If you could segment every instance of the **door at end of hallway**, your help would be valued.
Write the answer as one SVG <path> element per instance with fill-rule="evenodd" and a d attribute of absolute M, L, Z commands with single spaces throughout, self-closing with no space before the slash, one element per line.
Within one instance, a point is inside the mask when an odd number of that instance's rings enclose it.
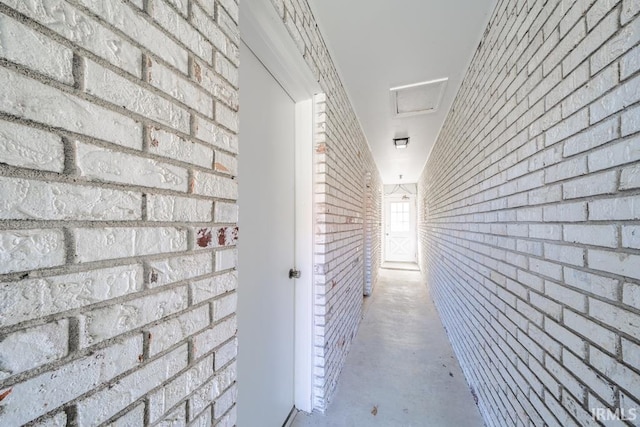
<path fill-rule="evenodd" d="M 385 202 L 384 260 L 388 262 L 416 262 L 417 258 L 416 244 L 417 238 L 415 195 L 386 195 Z"/>

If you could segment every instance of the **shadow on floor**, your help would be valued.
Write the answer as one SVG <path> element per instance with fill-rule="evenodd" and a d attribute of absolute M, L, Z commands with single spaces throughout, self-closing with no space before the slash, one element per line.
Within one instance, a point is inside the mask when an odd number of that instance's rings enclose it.
<path fill-rule="evenodd" d="M 325 414 L 299 412 L 291 425 L 295 427 L 312 426 L 390 426 L 469 426 L 483 426 L 483 422 L 456 359 L 425 285 L 421 283 L 420 273 L 415 271 L 382 270 L 372 298 L 341 374 L 337 390 Z"/>

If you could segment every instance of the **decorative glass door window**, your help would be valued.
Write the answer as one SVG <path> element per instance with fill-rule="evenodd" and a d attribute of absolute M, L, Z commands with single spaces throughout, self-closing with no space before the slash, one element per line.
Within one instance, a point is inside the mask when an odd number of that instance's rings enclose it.
<path fill-rule="evenodd" d="M 406 232 L 410 231 L 410 209 L 409 202 L 390 202 L 390 232 Z"/>

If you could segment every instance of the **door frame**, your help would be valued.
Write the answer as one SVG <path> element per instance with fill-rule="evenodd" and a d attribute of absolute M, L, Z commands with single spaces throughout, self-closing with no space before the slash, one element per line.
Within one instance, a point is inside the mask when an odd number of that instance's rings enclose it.
<path fill-rule="evenodd" d="M 383 247 L 383 262 L 399 262 L 388 260 L 387 241 L 387 234 L 390 232 L 389 227 L 390 205 L 392 202 L 407 201 L 409 202 L 410 210 L 410 231 L 413 241 L 413 249 L 412 260 L 407 262 L 417 262 L 418 255 L 417 222 L 417 198 L 415 194 L 406 193 L 396 194 L 385 195 L 383 201 L 383 210 L 384 214 L 383 229 L 384 230 L 382 243 Z"/>
<path fill-rule="evenodd" d="M 310 413 L 313 408 L 313 317 L 314 313 L 313 266 L 313 129 L 314 107 L 313 96 L 321 92 L 319 85 L 272 3 L 268 0 L 242 0 L 240 4 L 240 29 L 241 39 L 252 51 L 295 103 L 295 256 L 296 268 L 302 272 L 301 277 L 293 282 L 295 299 L 294 318 L 294 404 L 297 409 Z"/>

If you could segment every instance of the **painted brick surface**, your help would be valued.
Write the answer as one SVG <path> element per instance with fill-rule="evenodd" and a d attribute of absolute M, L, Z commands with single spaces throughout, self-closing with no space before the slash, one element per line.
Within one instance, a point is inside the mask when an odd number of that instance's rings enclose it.
<path fill-rule="evenodd" d="M 212 55 L 213 48 L 202 35 L 195 29 L 202 25 L 195 15 L 191 17 L 191 23 L 181 17 L 179 13 L 174 9 L 164 0 L 153 0 L 150 5 L 151 13 L 155 21 L 167 31 L 173 35 L 180 43 L 186 46 L 188 50 L 194 53 L 204 59 L 210 62 Z"/>
<path fill-rule="evenodd" d="M 143 297 L 112 306 L 97 309 L 79 316 L 79 344 L 84 347 L 92 345 L 141 327 L 185 309 L 188 305 L 186 287 L 181 287 Z"/>
<path fill-rule="evenodd" d="M 75 246 L 76 259 L 81 262 L 146 255 L 181 251 L 186 249 L 186 231 L 174 228 L 160 227 L 148 228 L 107 228 L 93 229 L 85 228 L 75 230 L 76 248 Z"/>
<path fill-rule="evenodd" d="M 90 17 L 76 7 L 63 0 L 38 0 L 31 2 L 25 2 L 21 0 L 3 0 L 2 3 L 31 20 L 48 28 L 72 43 L 102 58 L 108 62 L 134 75 L 140 76 L 141 51 L 136 46 L 115 33 L 104 23 Z"/>
<path fill-rule="evenodd" d="M 82 134 L 90 137 L 99 138 L 124 146 L 134 148 L 141 147 L 142 143 L 141 137 L 142 129 L 138 123 L 124 114 L 109 110 L 97 104 L 81 99 L 78 94 L 74 95 L 43 83 L 10 69 L 2 68 L 0 72 L 0 79 L 6 83 L 0 87 L 0 94 L 2 98 L 0 105 L 0 111 L 28 120 Z"/>
<path fill-rule="evenodd" d="M 382 225 L 382 199 L 381 195 L 383 191 L 381 181 L 378 175 L 370 172 L 365 175 L 365 214 L 364 218 L 365 224 L 364 236 L 365 278 L 365 282 L 364 295 L 371 295 L 375 284 L 377 280 L 378 271 L 381 265 Z M 368 167 L 374 167 L 373 162 Z"/>
<path fill-rule="evenodd" d="M 637 355 L 640 333 L 637 222 L 639 218 L 637 188 L 639 100 L 638 2 L 592 0 L 531 2 L 500 0 L 479 46 L 419 182 L 419 215 L 421 266 L 460 363 L 488 426 L 536 425 L 610 425 L 594 416 L 598 411 L 628 415 L 640 398 L 640 374 Z M 616 420 L 617 425 L 636 425 L 637 420 Z"/>
<path fill-rule="evenodd" d="M 5 273 L 28 271 L 28 270 L 58 266 L 64 264 L 66 256 L 65 239 L 63 231 L 59 229 L 32 229 L 30 230 L 8 230 L 0 231 L 0 274 Z"/>
<path fill-rule="evenodd" d="M 155 388 L 158 383 L 166 381 L 187 366 L 187 346 L 183 345 L 149 363 L 145 366 L 122 378 L 114 384 L 78 402 L 78 418 L 83 425 L 96 425 L 107 420 L 113 415 Z"/>
<path fill-rule="evenodd" d="M 184 138 L 160 129 L 151 128 L 148 130 L 150 139 L 149 146 L 149 151 L 160 156 L 171 158 L 175 160 L 182 160 L 206 168 L 210 168 L 213 162 L 214 152 L 212 148 L 207 146 L 188 141 Z"/>
<path fill-rule="evenodd" d="M 84 76 L 84 83 L 87 93 L 94 95 L 108 102 L 121 106 L 138 114 L 169 126 L 179 131 L 187 132 L 189 127 L 189 113 L 179 106 L 136 83 L 93 61 L 87 59 L 85 63 Z"/>
<path fill-rule="evenodd" d="M 132 220 L 141 219 L 142 194 L 115 190 L 48 182 L 0 177 L 0 185 L 4 190 L 3 194 L 5 198 L 0 204 L 0 218 L 5 219 L 82 220 Z"/>
<path fill-rule="evenodd" d="M 14 166 L 47 171 L 58 172 L 62 172 L 64 168 L 64 148 L 62 140 L 59 136 L 33 128 L 2 120 L 0 123 L 0 155 L 4 163 Z"/>
<path fill-rule="evenodd" d="M 142 265 L 125 265 L 119 267 L 107 268 L 56 276 L 48 276 L 36 279 L 25 279 L 0 284 L 3 297 L 0 304 L 0 325 L 5 326 L 81 308 L 91 304 L 99 303 L 140 291 L 144 286 Z"/>
<path fill-rule="evenodd" d="M 51 372 L 46 372 L 29 379 L 20 382 L 7 389 L 12 390 L 3 400 L 3 406 L 4 410 L 0 416 L 3 425 L 21 425 L 50 411 L 52 407 L 56 408 L 95 388 L 104 384 L 120 374 L 139 365 L 138 358 L 142 351 L 142 337 L 133 337 L 84 357 L 75 360 L 62 366 L 53 376 Z M 25 400 L 23 396 L 31 396 Z"/>
<path fill-rule="evenodd" d="M 4 40 L 0 50 L 0 57 L 4 58 L 67 84 L 73 84 L 72 68 L 73 52 L 69 49 L 62 46 L 54 41 L 7 16 L 3 15 L 0 19 L 0 36 Z"/>
<path fill-rule="evenodd" d="M 108 4 L 99 0 L 80 0 L 81 4 L 117 29 L 123 32 L 136 43 L 152 52 L 160 58 L 186 74 L 188 58 L 188 51 L 181 47 L 166 34 L 147 20 L 142 14 L 136 13 L 135 9 L 122 0 L 113 1 Z M 133 74 L 140 76 L 140 67 Z"/>
<path fill-rule="evenodd" d="M 196 230 L 236 229 L 238 88 L 233 79 L 237 76 L 238 8 L 236 0 L 197 2 L 193 0 L 34 0 L 0 0 L 0 12 L 0 256 L 0 425 L 83 426 L 184 425 L 199 418 L 205 425 L 234 423 L 237 343 L 234 317 L 237 285 L 235 238 L 224 239 L 224 245 L 196 245 Z M 187 411 L 198 395 L 198 413 Z"/>
<path fill-rule="evenodd" d="M 209 307 L 205 305 L 197 309 L 184 314 L 176 318 L 149 328 L 147 332 L 149 345 L 149 354 L 154 355 L 167 349 L 191 335 L 203 329 L 209 325 Z"/>
<path fill-rule="evenodd" d="M 63 357 L 67 354 L 69 342 L 69 333 L 68 320 L 64 319 L 58 322 L 47 324 L 24 330 L 5 336 L 0 344 L 0 378 L 6 378 L 57 360 Z"/>
<path fill-rule="evenodd" d="M 194 71 L 194 75 L 196 79 L 204 89 L 225 103 L 230 107 L 237 108 L 239 100 L 238 99 L 237 92 L 209 66 L 195 59 L 193 63 Z"/>
<path fill-rule="evenodd" d="M 183 197 L 149 194 L 147 197 L 147 210 L 148 220 L 152 221 L 167 222 L 212 222 L 212 202 L 208 200 L 202 200 Z M 226 221 L 216 220 L 219 222 L 228 222 Z"/>

